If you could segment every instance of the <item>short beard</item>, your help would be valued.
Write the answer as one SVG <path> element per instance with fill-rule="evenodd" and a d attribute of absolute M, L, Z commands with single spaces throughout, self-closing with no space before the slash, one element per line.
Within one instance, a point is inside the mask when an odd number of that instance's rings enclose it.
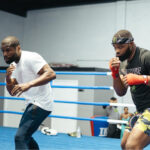
<path fill-rule="evenodd" d="M 130 48 L 129 49 L 129 45 L 128 48 L 125 53 L 124 55 L 120 56 L 119 55 L 119 60 L 122 61 L 123 61 L 129 58 L 130 57 L 132 52 Z"/>
<path fill-rule="evenodd" d="M 10 63 L 14 62 L 18 63 L 20 58 L 18 58 L 20 57 L 16 55 L 18 54 L 14 54 L 8 61 L 5 62 L 8 64 L 12 64 Z"/>

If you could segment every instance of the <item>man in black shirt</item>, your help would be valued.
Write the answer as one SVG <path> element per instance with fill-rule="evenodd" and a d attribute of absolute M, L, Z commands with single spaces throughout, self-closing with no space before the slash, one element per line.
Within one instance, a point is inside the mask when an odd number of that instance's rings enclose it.
<path fill-rule="evenodd" d="M 113 81 L 113 85 L 116 92 L 119 96 L 124 96 L 127 91 L 129 85 L 130 87 L 131 95 L 134 103 L 136 107 L 138 114 L 139 117 L 132 119 L 130 127 L 127 128 L 124 133 L 121 144 L 122 149 L 129 150 L 142 149 L 150 143 L 150 51 L 140 48 L 135 45 L 134 40 L 131 33 L 127 30 L 120 30 L 113 36 L 112 43 L 116 53 L 116 57 L 112 58 L 109 63 L 109 66 L 112 72 Z M 137 120 L 134 126 L 131 124 L 136 120 L 137 118 Z"/>

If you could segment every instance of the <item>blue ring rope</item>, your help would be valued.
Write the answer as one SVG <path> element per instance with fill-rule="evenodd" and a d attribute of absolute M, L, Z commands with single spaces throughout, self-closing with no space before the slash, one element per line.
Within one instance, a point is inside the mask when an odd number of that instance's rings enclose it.
<path fill-rule="evenodd" d="M 109 120 L 107 119 L 100 119 L 96 118 L 92 119 L 94 118 L 90 118 L 76 117 L 65 116 L 53 115 L 49 115 L 48 117 L 56 118 L 67 119 L 79 120 L 90 121 L 97 121 L 106 122 Z"/>
<path fill-rule="evenodd" d="M 90 118 L 76 117 L 65 116 L 53 115 L 49 115 L 48 117 L 56 118 L 67 119 L 79 120 L 90 121 L 97 121 L 106 122 L 109 120 L 107 119 L 102 119 L 96 118 L 92 119 L 94 118 Z M 23 113 L 22 112 L 10 111 L 6 111 L 0 110 L 0 113 L 4 113 L 13 114 L 22 115 Z"/>
<path fill-rule="evenodd" d="M 56 71 L 56 74 L 59 75 L 99 75 L 106 76 L 111 74 L 111 72 L 80 72 L 66 71 Z M 6 70 L 0 70 L 0 73 L 6 73 Z"/>
<path fill-rule="evenodd" d="M 6 83 L 0 82 L 0 86 L 6 86 Z"/>
<path fill-rule="evenodd" d="M 0 73 L 6 73 L 6 70 L 0 70 Z"/>
<path fill-rule="evenodd" d="M 113 88 L 109 86 L 69 86 L 55 85 L 50 86 L 53 88 L 67 88 L 80 89 L 97 89 L 106 90 L 110 90 Z"/>
<path fill-rule="evenodd" d="M 65 103 L 74 104 L 87 105 L 92 105 L 103 106 L 107 106 L 111 105 L 107 102 L 84 102 L 72 101 L 68 101 L 54 100 L 55 103 Z M 24 102 L 25 98 L 15 97 L 8 97 L 0 96 L 0 99 L 16 100 L 23 100 Z"/>
<path fill-rule="evenodd" d="M 52 88 L 66 88 L 79 89 L 96 89 L 105 90 L 109 90 L 114 89 L 112 87 L 108 86 L 70 86 L 56 85 L 51 85 Z M 0 86 L 6 86 L 6 83 L 0 82 Z"/>
<path fill-rule="evenodd" d="M 58 100 L 54 100 L 55 103 L 65 103 L 72 104 L 87 105 L 93 105 L 97 106 L 95 105 L 100 106 L 125 106 L 129 107 L 127 106 L 134 107 L 136 106 L 133 104 L 122 104 L 118 103 L 114 104 L 115 103 L 101 102 L 90 102 L 76 101 L 70 101 Z M 15 97 L 8 97 L 0 96 L 0 99 L 17 100 L 23 100 L 24 102 L 25 98 Z"/>
<path fill-rule="evenodd" d="M 24 113 L 20 112 L 10 111 L 4 111 L 6 110 L 2 111 L 4 110 L 0 110 L 0 113 L 6 113 L 13 114 L 17 114 L 22 115 Z"/>
<path fill-rule="evenodd" d="M 65 103 L 74 104 L 87 105 L 91 105 L 104 106 L 108 106 L 111 105 L 107 102 L 84 102 L 70 101 L 64 101 L 58 100 L 54 100 L 55 103 Z"/>
<path fill-rule="evenodd" d="M 25 100 L 25 98 L 15 97 L 10 97 L 0 96 L 0 99 L 4 99 L 15 100 Z"/>
<path fill-rule="evenodd" d="M 109 73 L 105 72 L 56 72 L 56 74 L 67 75 L 102 75 L 106 76 L 111 73 L 107 72 Z M 110 90 L 111 88 L 107 86 L 100 86 L 102 87 L 98 86 L 56 86 L 52 85 L 52 88 L 67 88 L 84 89 L 99 89 Z M 49 115 L 48 117 L 58 118 L 67 119 L 83 120 L 88 121 L 100 121 L 107 122 L 107 119 L 95 119 L 97 118 L 93 119 L 89 118 L 75 117 L 64 116 L 54 115 Z M 70 103 L 78 104 L 91 105 L 109 105 L 109 103 L 96 103 L 98 104 L 94 103 L 80 102 L 71 102 L 70 100 Z M 22 112 L 8 111 L 4 111 L 0 110 L 0 113 L 4 113 L 17 114 L 21 115 L 23 114 Z M 24 98 L 8 97 L 0 97 L 0 99 L 6 99 L 21 100 L 25 100 Z M 67 101 L 61 101 L 55 100 L 56 103 L 60 102 L 65 103 L 69 102 Z M 6 70 L 0 70 L 0 73 L 6 73 Z M 0 86 L 4 86 L 7 84 L 5 83 L 1 83 L 0 81 Z"/>

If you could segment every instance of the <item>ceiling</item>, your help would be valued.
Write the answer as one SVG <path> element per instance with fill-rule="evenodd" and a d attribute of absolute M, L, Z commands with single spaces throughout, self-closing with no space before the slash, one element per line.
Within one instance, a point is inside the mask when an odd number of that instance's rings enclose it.
<path fill-rule="evenodd" d="M 26 17 L 27 13 L 28 10 L 32 10 L 48 8 L 59 7 L 65 6 L 82 5 L 86 4 L 103 3 L 114 2 L 118 0 L 0 0 L 0 10 L 6 11 L 11 13 L 16 14 L 20 16 Z"/>

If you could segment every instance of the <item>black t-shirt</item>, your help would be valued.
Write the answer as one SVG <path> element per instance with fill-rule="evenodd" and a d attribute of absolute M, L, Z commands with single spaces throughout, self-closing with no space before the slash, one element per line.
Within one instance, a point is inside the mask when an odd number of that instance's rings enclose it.
<path fill-rule="evenodd" d="M 150 51 L 148 50 L 137 47 L 136 46 L 136 51 L 134 56 L 132 60 L 128 62 L 126 61 L 121 62 L 120 69 L 120 74 L 126 75 L 124 74 L 132 73 L 140 75 L 150 75 Z M 135 104 L 137 109 L 139 112 L 143 112 L 146 108 L 150 108 L 150 87 L 144 84 L 139 84 L 141 85 L 136 85 L 130 86 L 131 95 L 134 103 Z"/>

